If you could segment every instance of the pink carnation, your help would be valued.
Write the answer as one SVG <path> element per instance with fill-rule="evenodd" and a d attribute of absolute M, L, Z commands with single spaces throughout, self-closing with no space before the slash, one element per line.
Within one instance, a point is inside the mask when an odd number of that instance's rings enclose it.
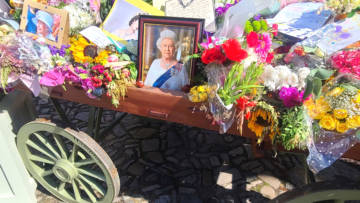
<path fill-rule="evenodd" d="M 302 99 L 304 92 L 303 90 L 300 94 L 296 87 L 292 87 L 288 88 L 284 87 L 280 90 L 279 97 L 282 101 L 283 99 L 283 103 L 286 108 L 290 108 L 294 106 L 301 106 L 303 102 L 309 99 L 310 97 L 310 96 L 308 97 L 304 100 Z"/>

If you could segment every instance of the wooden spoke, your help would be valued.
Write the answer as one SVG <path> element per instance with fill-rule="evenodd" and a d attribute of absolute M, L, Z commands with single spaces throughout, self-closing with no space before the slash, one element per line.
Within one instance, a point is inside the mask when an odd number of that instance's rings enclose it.
<path fill-rule="evenodd" d="M 79 202 L 80 201 L 82 200 L 80 192 L 80 190 L 78 182 L 77 183 L 74 179 L 72 182 L 74 194 L 75 196 L 75 200 Z"/>
<path fill-rule="evenodd" d="M 94 164 L 95 162 L 95 160 L 91 158 L 86 158 L 88 159 L 84 159 L 80 161 L 74 163 L 75 167 L 79 167 L 90 164 Z"/>
<path fill-rule="evenodd" d="M 26 141 L 26 144 L 30 146 L 38 151 L 42 153 L 50 158 L 55 161 L 57 160 L 53 153 L 51 151 L 41 144 L 35 141 L 33 141 L 29 139 L 29 140 Z"/>
<path fill-rule="evenodd" d="M 41 175 L 43 177 L 50 175 L 54 173 L 52 169 L 48 169 L 50 170 L 43 171 Z"/>
<path fill-rule="evenodd" d="M 69 153 L 68 149 L 65 144 L 61 136 L 57 134 L 54 133 L 52 134 L 57 144 L 61 154 L 61 158 L 63 159 L 67 159 L 68 158 L 70 153 Z"/>
<path fill-rule="evenodd" d="M 79 147 L 74 143 L 72 151 L 68 160 L 72 163 L 76 162 L 75 161 L 75 159 L 78 153 L 79 149 Z"/>
<path fill-rule="evenodd" d="M 79 179 L 76 179 L 76 181 L 78 181 L 82 187 L 85 192 L 86 192 L 88 196 L 91 200 L 94 203 L 95 203 L 97 199 L 96 196 L 96 195 L 90 186 L 85 182 Z"/>
<path fill-rule="evenodd" d="M 107 190 L 99 183 L 94 179 L 86 175 L 80 174 L 77 176 L 88 184 L 94 189 L 102 195 L 105 196 Z"/>
<path fill-rule="evenodd" d="M 78 168 L 78 172 L 81 174 L 84 174 L 92 177 L 102 181 L 106 182 L 106 179 L 104 174 L 94 170 L 84 167 L 80 168 Z"/>
<path fill-rule="evenodd" d="M 54 160 L 48 157 L 35 155 L 33 154 L 29 156 L 29 159 L 33 161 L 37 161 L 40 162 L 54 165 L 55 163 L 55 161 L 52 161 Z"/>
<path fill-rule="evenodd" d="M 61 192 L 65 187 L 66 183 L 66 182 L 61 181 L 57 189 L 57 191 Z"/>
<path fill-rule="evenodd" d="M 34 134 L 48 149 L 55 155 L 57 159 L 60 159 L 61 158 L 60 153 L 58 149 L 54 144 L 55 143 L 51 142 L 47 136 L 41 132 L 35 132 Z"/>

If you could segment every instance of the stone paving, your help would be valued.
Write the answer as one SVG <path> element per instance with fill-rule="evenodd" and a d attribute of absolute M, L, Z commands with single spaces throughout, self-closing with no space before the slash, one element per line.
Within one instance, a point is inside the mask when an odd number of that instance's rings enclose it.
<path fill-rule="evenodd" d="M 111 158 L 116 166 L 120 177 L 121 189 L 119 195 L 114 202 L 119 203 L 214 203 L 264 203 L 287 191 L 305 184 L 301 156 L 279 153 L 275 159 L 271 151 L 266 151 L 264 158 L 254 159 L 249 139 L 229 134 L 222 135 L 217 132 L 169 122 L 156 123 L 146 122 L 133 115 L 127 115 L 106 137 L 100 144 Z M 317 180 L 330 180 L 342 176 L 353 180 L 360 177 L 360 170 L 359 166 L 341 161 L 337 161 L 329 168 L 316 175 Z M 86 132 L 89 113 L 89 106 L 60 100 L 61 105 L 69 120 L 77 126 L 79 130 Z M 36 110 L 41 118 L 48 118 L 59 119 L 58 115 L 49 102 L 35 97 Z M 40 186 L 36 192 L 39 203 L 61 202 Z M 106 127 L 119 113 L 114 111 L 104 109 L 101 127 Z"/>

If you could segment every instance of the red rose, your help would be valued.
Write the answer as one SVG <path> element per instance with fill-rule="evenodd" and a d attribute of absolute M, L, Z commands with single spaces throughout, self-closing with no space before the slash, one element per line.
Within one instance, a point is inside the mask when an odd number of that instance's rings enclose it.
<path fill-rule="evenodd" d="M 271 63 L 274 57 L 274 52 L 268 54 L 266 59 L 266 63 Z"/>
<path fill-rule="evenodd" d="M 212 48 L 212 49 L 205 50 L 202 54 L 202 55 L 201 59 L 203 63 L 208 64 L 215 61 L 220 61 L 222 64 L 226 59 L 226 58 L 220 49 L 216 48 Z"/>
<path fill-rule="evenodd" d="M 247 42 L 249 47 L 252 48 L 256 47 L 259 42 L 259 38 L 258 34 L 252 31 L 252 32 L 249 33 L 249 35 L 247 35 Z"/>
<path fill-rule="evenodd" d="M 241 49 L 241 45 L 239 41 L 235 39 L 228 39 L 222 46 L 222 47 L 226 55 L 230 60 L 240 62 L 244 59 L 248 57 L 248 53 L 243 49 Z"/>

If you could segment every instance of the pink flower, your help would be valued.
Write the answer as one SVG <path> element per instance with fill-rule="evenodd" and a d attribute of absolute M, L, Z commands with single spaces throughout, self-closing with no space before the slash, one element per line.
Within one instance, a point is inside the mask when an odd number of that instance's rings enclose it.
<path fill-rule="evenodd" d="M 61 71 L 54 69 L 50 71 L 45 73 L 41 79 L 39 83 L 46 86 L 55 86 L 62 85 L 64 83 L 65 77 L 63 75 L 62 71 Z"/>
<path fill-rule="evenodd" d="M 200 45 L 206 49 L 209 49 L 209 45 L 212 44 L 215 46 L 213 47 L 220 47 L 220 43 L 219 45 L 215 45 L 217 44 L 215 43 L 220 41 L 219 38 L 215 38 L 215 39 L 216 40 L 212 41 L 211 37 L 209 37 L 207 43 L 201 43 Z"/>
<path fill-rule="evenodd" d="M 102 74 L 103 73 L 105 69 L 104 70 L 104 66 L 100 65 L 95 65 L 97 66 L 93 66 L 92 69 L 93 70 L 95 70 Z"/>
<path fill-rule="evenodd" d="M 360 65 L 360 58 L 351 58 L 353 59 L 348 59 L 347 61 L 347 65 L 351 67 L 355 66 Z"/>
<path fill-rule="evenodd" d="M 97 13 L 99 11 L 100 7 L 100 0 L 89 0 L 90 5 L 91 9 L 92 9 Z"/>
<path fill-rule="evenodd" d="M 352 67 L 352 69 L 356 75 L 360 76 L 360 65 Z"/>
<path fill-rule="evenodd" d="M 270 50 L 272 43 L 271 37 L 270 34 L 266 33 L 263 33 L 262 35 L 262 39 L 260 39 L 258 44 L 255 49 L 255 52 L 259 54 L 260 56 L 260 62 L 264 62 L 266 59 L 267 55 Z"/>
<path fill-rule="evenodd" d="M 332 62 L 332 66 L 335 68 L 341 69 L 346 67 L 346 61 L 344 60 L 333 60 Z"/>
<path fill-rule="evenodd" d="M 66 71 L 65 75 L 64 73 L 65 80 L 75 82 L 80 82 L 80 80 L 79 76 L 74 73 L 71 71 Z"/>
<path fill-rule="evenodd" d="M 341 73 L 352 73 L 351 69 L 349 68 L 343 68 L 338 71 Z"/>
<path fill-rule="evenodd" d="M 302 99 L 304 92 L 303 90 L 300 94 L 296 87 L 291 87 L 289 88 L 283 87 L 279 93 L 279 97 L 282 101 L 283 99 L 283 103 L 286 108 L 290 108 L 294 106 L 298 106 L 302 105 L 302 103 L 310 98 L 310 96 L 305 99 L 306 100 Z"/>
<path fill-rule="evenodd" d="M 109 62 L 118 62 L 118 56 L 114 55 L 110 55 L 107 60 Z"/>
<path fill-rule="evenodd" d="M 359 57 L 358 56 L 358 52 L 356 51 L 350 51 L 346 52 L 346 59 L 351 59 Z"/>
<path fill-rule="evenodd" d="M 127 69 L 123 69 L 122 72 L 126 75 L 124 76 L 129 77 L 130 73 L 131 72 Z"/>

